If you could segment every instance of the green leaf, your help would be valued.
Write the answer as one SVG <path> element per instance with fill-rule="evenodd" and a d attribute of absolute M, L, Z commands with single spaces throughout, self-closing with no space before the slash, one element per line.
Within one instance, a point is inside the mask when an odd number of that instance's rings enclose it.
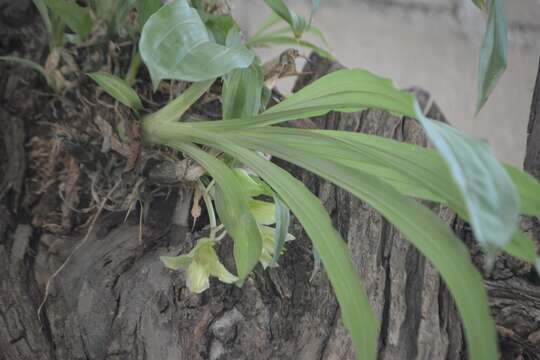
<path fill-rule="evenodd" d="M 264 193 L 264 187 L 258 182 L 253 179 L 248 173 L 245 169 L 237 168 L 233 169 L 241 187 L 244 191 L 245 194 L 249 197 L 255 197 L 260 195 Z"/>
<path fill-rule="evenodd" d="M 310 49 L 314 51 L 321 56 L 330 60 L 335 60 L 334 56 L 330 53 L 322 48 L 309 41 L 293 38 L 295 37 L 274 35 L 269 34 L 269 35 L 262 36 L 255 38 L 249 40 L 246 45 L 253 47 L 260 47 L 274 45 L 288 45 L 304 47 Z"/>
<path fill-rule="evenodd" d="M 262 35 L 275 25 L 282 21 L 282 18 L 279 16 L 274 12 L 272 12 L 272 13 L 267 20 L 263 23 L 259 29 L 250 39 L 254 39 Z M 290 29 L 289 27 L 286 29 Z"/>
<path fill-rule="evenodd" d="M 331 221 L 319 199 L 309 192 L 302 183 L 280 168 L 251 151 L 245 149 L 226 141 L 220 141 L 219 144 L 222 149 L 257 172 L 275 191 L 291 209 L 303 226 L 320 255 L 339 302 L 344 324 L 349 331 L 357 352 L 358 359 L 376 359 L 378 331 L 379 327 L 357 275 L 357 271 L 351 259 L 346 245 L 332 225 Z"/>
<path fill-rule="evenodd" d="M 42 0 L 47 5 L 54 15 L 58 16 L 68 27 L 82 38 L 86 38 L 92 30 L 93 26 L 93 22 L 88 9 L 80 6 L 74 1 L 58 0 Z"/>
<path fill-rule="evenodd" d="M 230 30 L 234 28 L 236 24 L 232 16 L 226 15 L 209 15 L 203 20 L 207 28 L 212 34 L 214 39 L 218 44 L 225 45 L 226 43 L 227 36 Z"/>
<path fill-rule="evenodd" d="M 505 169 L 511 178 L 519 194 L 520 204 L 520 214 L 532 216 L 540 216 L 540 183 L 531 175 L 510 165 L 505 165 Z"/>
<path fill-rule="evenodd" d="M 392 188 L 374 177 L 357 170 L 351 169 L 332 162 L 302 153 L 286 147 L 286 142 L 275 139 L 274 141 L 258 142 L 258 149 L 296 164 L 325 178 L 373 206 L 405 235 L 433 264 L 440 273 L 453 295 L 463 320 L 468 343 L 469 354 L 472 359 L 494 359 L 498 357 L 496 336 L 494 324 L 491 318 L 482 279 L 470 261 L 467 248 L 439 218 L 428 209 L 413 201 L 405 198 Z M 256 167 L 249 163 L 269 184 L 277 190 L 272 182 Z M 326 270 L 330 271 L 329 264 L 326 264 L 323 257 Z M 222 150 L 229 151 L 230 147 L 226 146 Z M 344 321 L 353 321 L 344 317 Z M 230 154 L 238 157 L 236 152 Z M 248 164 L 244 158 L 241 160 Z"/>
<path fill-rule="evenodd" d="M 225 131 L 276 124 L 291 120 L 324 115 L 330 111 L 354 112 L 367 108 L 378 108 L 399 114 L 403 114 L 411 117 L 415 116 L 413 105 L 414 98 L 410 93 L 398 90 L 390 80 L 376 76 L 367 71 L 359 69 L 343 69 L 324 76 L 303 88 L 285 100 L 254 117 L 222 121 L 197 122 L 197 128 Z"/>
<path fill-rule="evenodd" d="M 275 253 L 276 249 L 277 251 L 276 236 L 277 230 L 271 227 L 261 225 L 260 228 L 263 240 L 263 250 L 261 256 L 259 260 L 264 269 L 271 267 L 278 267 L 277 262 L 272 261 L 275 258 L 280 256 Z M 286 233 L 283 241 L 290 241 L 296 239 L 290 234 Z M 281 255 L 283 251 L 283 246 L 281 246 L 279 250 Z"/>
<path fill-rule="evenodd" d="M 188 5 L 187 0 L 177 0 L 172 3 L 164 6 L 150 17 L 144 26 L 139 44 L 140 54 L 150 73 L 155 90 L 162 79 L 172 79 L 197 82 L 203 81 L 221 76 L 234 69 L 247 67 L 254 61 L 254 54 L 245 47 L 229 48 L 210 41 L 208 33 L 197 11 Z"/>
<path fill-rule="evenodd" d="M 240 187 L 235 174 L 227 165 L 221 161 L 201 150 L 197 147 L 190 144 L 177 142 L 173 147 L 184 152 L 204 167 L 215 180 L 217 185 L 215 201 L 217 212 L 228 233 L 234 240 L 234 257 L 240 282 L 242 283 L 257 263 L 262 251 L 262 238 L 257 224 L 251 212 L 247 202 L 248 198 Z"/>
<path fill-rule="evenodd" d="M 290 25 L 293 32 L 296 38 L 300 38 L 305 30 L 308 28 L 308 24 L 305 19 L 294 12 L 295 11 L 290 10 L 282 0 L 265 0 L 266 4 L 280 17 Z"/>
<path fill-rule="evenodd" d="M 270 202 L 258 200 L 249 200 L 248 205 L 250 210 L 257 223 L 263 225 L 273 225 L 276 221 L 276 211 L 275 204 Z"/>
<path fill-rule="evenodd" d="M 48 10 L 45 3 L 45 0 L 32 0 L 35 6 L 38 10 L 43 21 L 48 34 L 51 36 L 53 35 L 53 29 L 51 21 Z"/>
<path fill-rule="evenodd" d="M 402 194 L 427 200 L 444 203 L 466 221 L 470 221 L 462 195 L 453 181 L 450 173 L 442 157 L 433 150 L 376 136 L 350 132 L 323 130 L 310 131 L 287 128 L 259 128 L 257 129 L 236 131 L 225 136 L 231 140 L 253 149 L 259 149 L 260 143 L 273 141 L 297 153 L 307 154 L 320 158 L 329 160 L 376 177 L 391 186 Z M 507 167 L 515 184 L 518 185 L 523 203 L 527 205 L 528 215 L 535 216 L 540 215 L 540 184 L 528 174 L 511 167 Z M 519 231 L 514 233 L 511 241 L 502 248 L 511 255 L 534 264 L 536 260 L 535 246 L 529 238 Z M 326 137 L 314 136 L 316 134 Z"/>
<path fill-rule="evenodd" d="M 38 72 L 46 81 L 49 87 L 55 91 L 57 91 L 58 87 L 53 76 L 51 74 L 47 73 L 43 66 L 30 60 L 25 59 L 14 56 L 0 56 L 0 61 L 4 61 L 22 65 L 30 68 Z"/>
<path fill-rule="evenodd" d="M 179 120 L 182 116 L 199 98 L 205 94 L 214 82 L 216 79 L 211 79 L 205 81 L 194 83 L 178 97 L 174 100 L 170 102 L 164 107 L 158 111 L 145 117 L 146 123 L 161 124 L 171 123 Z"/>
<path fill-rule="evenodd" d="M 274 201 L 275 205 L 276 213 L 275 212 L 276 223 L 274 235 L 275 235 L 275 247 L 273 250 L 272 265 L 277 266 L 278 261 L 282 251 L 283 251 L 284 245 L 289 236 L 288 231 L 290 223 L 290 213 L 289 209 L 283 201 L 278 196 L 274 195 Z"/>
<path fill-rule="evenodd" d="M 478 71 L 479 75 L 478 80 L 478 85 L 477 104 L 476 111 L 479 112 L 483 105 L 484 105 L 507 66 L 508 49 L 507 38 L 507 23 L 504 0 L 491 0 L 490 9 L 486 32 L 485 33 L 481 50 Z"/>
<path fill-rule="evenodd" d="M 357 275 L 357 271 L 350 257 L 346 245 L 332 225 L 331 220 L 319 200 L 299 181 L 285 171 L 253 152 L 243 148 L 217 135 L 194 129 L 193 133 L 178 134 L 175 130 L 170 138 L 167 134 L 174 128 L 168 125 L 166 130 L 161 124 L 154 124 L 150 122 L 143 122 L 143 131 L 154 142 L 166 145 L 175 148 L 185 148 L 182 141 L 189 138 L 196 138 L 202 135 L 210 146 L 223 150 L 255 171 L 283 200 L 302 224 L 320 255 L 339 302 L 345 327 L 349 330 L 359 358 L 366 359 L 375 359 L 377 348 L 378 325 Z M 184 128 L 182 123 L 176 123 L 174 127 L 180 129 Z"/>
<path fill-rule="evenodd" d="M 312 22 L 315 15 L 318 10 L 319 10 L 320 6 L 320 0 L 312 0 L 312 8 L 310 13 L 310 17 L 308 23 L 308 27 L 311 27 Z"/>
<path fill-rule="evenodd" d="M 103 72 L 94 72 L 87 75 L 92 79 L 110 95 L 115 99 L 136 111 L 140 111 L 143 107 L 140 99 L 135 91 L 122 79 L 109 73 Z"/>
<path fill-rule="evenodd" d="M 262 90 L 264 81 L 264 77 L 260 66 L 254 63 L 249 67 L 245 69 L 235 69 L 224 77 L 222 95 L 223 107 L 222 105 L 223 119 L 237 118 L 254 116 L 259 112 L 261 105 Z"/>
<path fill-rule="evenodd" d="M 136 6 L 138 14 L 138 22 L 141 29 L 142 29 L 144 25 L 151 15 L 157 11 L 162 5 L 162 0 L 136 0 Z"/>
<path fill-rule="evenodd" d="M 483 9 L 485 6 L 485 0 L 472 0 L 475 5 L 480 9 Z"/>
<path fill-rule="evenodd" d="M 506 246 L 517 229 L 519 204 L 518 194 L 508 174 L 501 163 L 497 161 L 489 145 L 460 132 L 454 128 L 440 122 L 434 121 L 425 117 L 417 102 L 414 102 L 418 120 L 424 128 L 428 137 L 438 150 L 448 166 L 453 179 L 462 192 L 471 224 L 476 240 L 487 249 Z"/>

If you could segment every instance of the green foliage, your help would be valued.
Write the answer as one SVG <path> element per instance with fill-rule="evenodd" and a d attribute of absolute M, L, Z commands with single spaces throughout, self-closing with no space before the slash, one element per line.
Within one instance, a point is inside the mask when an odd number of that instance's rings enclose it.
<path fill-rule="evenodd" d="M 496 159 L 488 144 L 470 137 L 443 123 L 432 121 L 424 116 L 418 104 L 415 103 L 417 117 L 430 139 L 446 162 L 449 168 L 453 179 L 460 189 L 463 196 L 476 239 L 490 253 L 494 256 L 495 250 L 509 242 L 517 228 L 518 216 L 518 196 L 512 181 L 503 167 Z"/>
<path fill-rule="evenodd" d="M 482 45 L 478 70 L 479 75 L 478 84 L 477 113 L 482 108 L 502 74 L 505 70 L 507 65 L 508 50 L 507 37 L 507 23 L 504 0 L 491 0 L 488 22 Z"/>
<path fill-rule="evenodd" d="M 390 185 L 392 181 L 382 181 L 376 176 L 381 168 L 383 177 L 399 176 L 409 182 L 409 190 L 416 191 L 415 187 L 427 186 L 429 196 L 446 202 L 465 218 L 470 215 L 464 199 L 476 196 L 497 202 L 501 200 L 492 193 L 494 187 L 506 191 L 511 203 L 518 204 L 517 196 L 507 175 L 502 176 L 503 183 L 492 185 L 492 173 L 504 172 L 489 150 L 480 143 L 448 127 L 434 128 L 436 123 L 426 118 L 416 109 L 411 95 L 398 90 L 387 80 L 361 70 L 341 70 L 319 79 L 282 102 L 259 115 L 244 119 L 195 123 L 176 123 L 164 130 L 150 123 L 142 124 L 148 140 L 172 146 L 187 140 L 207 145 L 225 152 L 251 168 L 267 182 L 295 213 L 305 228 L 309 219 L 300 217 L 290 197 L 298 197 L 298 190 L 286 197 L 272 180 L 275 170 L 262 167 L 266 162 L 262 160 L 255 161 L 245 147 L 284 158 L 327 178 L 375 207 L 407 237 L 438 269 L 455 297 L 464 322 L 471 356 L 476 359 L 487 359 L 495 357 L 497 352 L 493 324 L 490 318 L 480 276 L 470 262 L 466 250 L 447 227 L 428 210 L 412 201 L 404 199 L 400 193 Z M 351 137 L 376 138 L 372 136 L 335 131 L 330 136 L 320 137 L 324 132 L 268 127 L 284 121 L 324 114 L 331 110 L 354 111 L 367 107 L 378 107 L 395 113 L 417 117 L 428 130 L 428 134 L 442 151 L 437 157 L 425 156 L 414 168 L 415 161 L 403 162 L 404 155 L 351 141 Z M 505 203 L 497 208 L 476 203 L 470 212 L 482 215 L 515 229 L 516 218 L 509 218 Z M 518 234 L 507 248 L 530 261 L 536 259 L 530 242 Z M 478 155 L 483 159 L 487 176 L 475 177 L 474 161 Z M 309 231 L 328 273 L 336 266 L 316 243 Z M 343 311 L 358 312 L 356 316 L 361 316 L 362 306 L 355 306 L 341 298 Z M 354 324 L 348 325 L 356 345 L 367 340 L 355 332 Z M 422 180 L 424 173 L 433 173 L 431 166 L 436 162 L 435 170 L 445 169 L 440 175 L 432 174 L 428 181 Z M 448 141 L 468 146 L 458 150 L 448 146 Z M 535 184 L 519 193 L 533 193 Z M 466 186 L 461 187 L 455 181 L 459 175 Z M 367 172 L 360 167 L 363 161 L 369 163 Z M 330 277 L 334 287 L 339 286 L 337 279 Z M 335 291 L 339 298 L 349 295 Z M 423 149 L 426 153 L 433 154 L 433 150 Z M 493 245 L 506 245 L 506 240 Z"/>
<path fill-rule="evenodd" d="M 286 205 L 279 197 L 274 195 L 274 200 L 276 212 L 275 215 L 276 220 L 276 224 L 274 236 L 274 240 L 275 246 L 273 250 L 272 265 L 277 266 L 278 261 L 281 254 L 283 250 L 285 243 L 289 238 L 288 230 L 290 223 L 290 210 Z"/>
<path fill-rule="evenodd" d="M 198 294 L 208 288 L 210 275 L 240 287 L 259 261 L 264 268 L 277 265 L 286 243 L 294 238 L 288 232 L 292 211 L 314 244 L 314 257 L 320 257 L 338 299 L 344 324 L 350 333 L 359 359 L 375 359 L 377 355 L 378 325 L 344 241 L 335 229 L 321 202 L 299 180 L 267 159 L 268 154 L 294 163 L 334 183 L 375 208 L 406 237 L 438 270 L 454 297 L 463 321 L 470 359 L 478 360 L 498 358 L 496 335 L 481 277 L 471 262 L 467 248 L 432 211 L 415 200 L 422 199 L 444 204 L 472 225 L 475 237 L 491 257 L 500 250 L 540 267 L 533 242 L 517 228 L 519 214 L 540 215 L 540 184 L 531 176 L 497 161 L 488 145 L 448 126 L 425 117 L 412 94 L 397 89 L 391 81 L 359 69 L 336 71 L 317 80 L 275 105 L 265 110 L 271 91 L 265 86 L 261 62 L 249 48 L 277 44 L 307 47 L 331 59 L 330 53 L 301 36 L 311 33 L 327 45 L 321 31 L 312 25 L 312 19 L 321 2 L 315 1 L 308 21 L 288 8 L 282 0 L 264 0 L 274 13 L 253 37 L 244 43 L 236 22 L 230 15 L 206 14 L 200 1 L 190 6 L 187 0 L 177 0 L 162 7 L 158 0 L 127 0 L 102 5 L 113 10 L 118 19 L 135 6 L 142 31 L 139 42 L 140 57 L 148 69 L 155 90 L 162 79 L 190 81 L 192 85 L 159 111 L 144 116 L 140 124 L 145 144 L 165 145 L 180 151 L 201 165 L 208 172 L 198 185 L 207 208 L 210 225 L 210 236 L 201 239 L 189 253 L 175 257 L 162 257 L 163 264 L 172 269 L 186 268 L 187 287 Z M 274 126 L 288 121 L 323 115 L 331 111 L 354 112 L 369 108 L 376 108 L 417 119 L 436 149 L 428 149 L 374 136 L 340 131 L 294 129 Z M 479 109 L 485 102 L 506 64 L 506 25 L 502 0 L 493 0 L 480 62 Z M 88 21 L 88 9 L 66 0 L 34 0 L 50 34 L 63 33 L 65 24 L 82 38 L 90 33 L 92 26 Z M 126 81 L 104 72 L 89 74 L 110 96 L 138 112 L 143 110 L 142 103 L 130 84 L 138 71 L 138 53 L 134 53 Z M 192 105 L 214 85 L 221 85 L 222 121 L 179 122 Z M 228 234 L 233 240 L 237 276 L 230 273 L 221 263 L 213 246 Z M 48 75 L 40 65 L 17 60 L 41 72 L 49 80 Z M 101 5 L 96 1 L 91 2 L 94 10 Z M 273 28 L 284 21 L 286 28 Z M 483 8 L 484 1 L 474 3 Z"/>
<path fill-rule="evenodd" d="M 162 5 L 162 0 L 136 0 L 136 6 L 138 13 L 138 22 L 141 29 L 142 29 L 144 25 L 151 15 L 157 11 Z"/>
<path fill-rule="evenodd" d="M 239 185 L 234 172 L 221 161 L 192 145 L 177 142 L 174 147 L 183 151 L 203 166 L 215 180 L 217 184 L 215 203 L 220 218 L 228 232 L 234 238 L 234 256 L 240 283 L 244 281 L 246 277 L 257 263 L 262 253 L 262 238 L 255 218 L 252 214 L 248 202 L 248 198 Z"/>
<path fill-rule="evenodd" d="M 128 85 L 126 81 L 111 74 L 103 72 L 97 72 L 87 75 L 90 77 L 111 96 L 123 104 L 131 108 L 137 112 L 142 109 L 142 103 L 136 92 Z"/>
<path fill-rule="evenodd" d="M 48 85 L 53 91 L 58 92 L 61 86 L 54 73 L 47 72 L 44 67 L 30 60 L 25 59 L 13 56 L 0 56 L 0 61 L 10 62 L 31 68 L 33 70 L 37 71 L 46 81 Z"/>
<path fill-rule="evenodd" d="M 475 5 L 480 9 L 483 9 L 485 6 L 485 1 L 487 0 L 472 0 Z"/>
<path fill-rule="evenodd" d="M 93 22 L 88 9 L 80 6 L 74 1 L 62 0 L 42 0 L 54 15 L 56 16 L 73 31 L 83 39 L 92 32 Z"/>
<path fill-rule="evenodd" d="M 211 41 L 205 26 L 198 13 L 194 8 L 190 7 L 186 0 L 178 0 L 161 8 L 149 18 L 143 29 L 139 45 L 141 56 L 151 75 L 155 89 L 162 79 L 173 79 L 191 81 L 202 81 L 224 75 L 234 69 L 247 67 L 254 61 L 254 54 L 243 46 L 234 47 L 227 47 Z"/>
<path fill-rule="evenodd" d="M 223 100 L 222 110 L 224 119 L 228 119 L 248 117 L 258 114 L 261 107 L 261 103 L 263 84 L 263 76 L 261 67 L 257 64 L 253 64 L 245 69 L 237 69 L 232 71 L 224 77 L 222 94 Z"/>

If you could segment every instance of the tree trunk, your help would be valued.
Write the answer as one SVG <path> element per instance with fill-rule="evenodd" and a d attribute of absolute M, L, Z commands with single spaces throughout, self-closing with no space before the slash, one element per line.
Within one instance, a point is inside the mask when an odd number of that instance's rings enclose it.
<path fill-rule="evenodd" d="M 38 126 L 44 117 L 51 122 L 54 115 L 92 122 L 99 112 L 96 104 L 88 111 L 75 100 L 58 101 L 56 97 L 41 98 L 32 90 L 38 79 L 27 71 L 4 71 L 5 65 L 0 65 L 2 107 L 0 113 L 1 148 L 5 151 L 0 157 L 3 175 L 0 186 L 0 360 L 62 359 L 213 359 L 354 359 L 352 344 L 341 323 L 338 305 L 323 270 L 313 274 L 314 264 L 309 241 L 296 222 L 292 225 L 297 240 L 288 244 L 279 268 L 264 271 L 259 266 L 241 289 L 217 282 L 201 295 L 192 294 L 186 289 L 183 273 L 165 270 L 158 255 L 173 254 L 190 249 L 202 232 L 191 230 L 192 189 L 188 184 L 173 188 L 168 196 L 157 195 L 149 200 L 142 235 L 137 211 L 124 222 L 125 213 L 104 212 L 88 237 L 86 227 L 62 235 L 49 231 L 50 202 L 65 210 L 65 202 L 59 201 L 57 184 L 35 194 L 33 178 L 46 181 L 50 162 L 36 160 L 43 145 L 39 140 L 55 138 Z M 304 171 L 281 163 L 292 170 L 321 199 L 348 245 L 380 322 L 379 359 L 460 359 L 466 355 L 459 319 L 451 298 L 436 272 L 398 232 L 370 207 L 330 184 Z M 380 111 L 370 110 L 353 114 L 333 113 L 313 120 L 319 127 L 364 132 L 424 145 L 427 140 L 414 120 L 397 118 Z M 527 281 L 531 268 L 517 277 L 487 280 L 498 323 L 502 314 L 509 314 L 511 310 L 539 310 L 537 287 Z M 297 84 L 296 88 L 339 67 L 314 56 L 305 70 L 314 73 Z M 535 337 L 540 315 L 505 328 L 522 335 L 521 328 L 533 329 L 520 344 L 539 344 Z M 466 239 L 470 233 L 447 208 L 431 206 Z M 417 92 L 430 116 L 442 120 L 441 114 L 425 93 Z M 227 267 L 231 268 L 231 247 L 224 244 L 219 250 Z M 38 308 L 43 301 L 47 279 L 51 284 L 43 310 L 38 316 Z M 531 347 L 522 347 L 522 353 L 532 359 L 536 356 Z M 45 160 L 52 159 L 55 170 L 59 166 L 54 156 L 45 156 Z"/>

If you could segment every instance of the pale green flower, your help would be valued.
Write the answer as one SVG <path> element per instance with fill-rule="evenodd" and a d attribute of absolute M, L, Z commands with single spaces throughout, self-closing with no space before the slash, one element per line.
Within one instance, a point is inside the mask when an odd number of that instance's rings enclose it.
<path fill-rule="evenodd" d="M 276 211 L 275 204 L 271 202 L 264 201 L 251 199 L 248 202 L 249 209 L 258 224 L 266 225 L 270 225 L 276 223 L 276 216 L 275 218 Z"/>
<path fill-rule="evenodd" d="M 209 277 L 213 276 L 225 283 L 234 283 L 239 279 L 232 274 L 221 264 L 213 246 L 214 242 L 208 238 L 202 238 L 198 240 L 197 244 L 188 254 L 175 257 L 170 257 L 164 256 L 160 257 L 161 261 L 169 268 L 175 270 L 182 268 L 187 268 L 186 275 L 186 285 L 191 292 L 200 293 L 209 288 Z"/>
<path fill-rule="evenodd" d="M 262 265 L 264 269 L 270 266 L 273 262 L 273 257 L 276 245 L 275 234 L 275 229 L 271 227 L 261 225 L 259 226 L 261 233 L 263 241 L 263 246 L 261 255 L 259 261 Z M 285 241 L 290 241 L 296 239 L 292 234 L 287 234 Z"/>

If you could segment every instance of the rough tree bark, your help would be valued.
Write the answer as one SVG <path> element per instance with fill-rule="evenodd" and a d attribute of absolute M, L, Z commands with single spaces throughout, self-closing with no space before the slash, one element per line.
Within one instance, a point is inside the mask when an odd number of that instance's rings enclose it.
<path fill-rule="evenodd" d="M 141 242 L 137 219 L 123 220 L 124 214 L 105 214 L 90 236 L 53 281 L 49 297 L 40 318 L 36 312 L 43 297 L 45 281 L 64 261 L 85 236 L 84 232 L 61 236 L 47 234 L 31 225 L 32 214 L 25 211 L 20 203 L 30 158 L 26 146 L 34 119 L 21 117 L 6 104 L 19 94 L 14 86 L 23 86 L 18 73 L 1 74 L 3 108 L 0 112 L 3 178 L 0 187 L 0 360 L 127 359 L 354 359 L 351 343 L 341 323 L 337 303 L 324 272 L 319 272 L 311 279 L 313 264 L 309 241 L 295 222 L 294 229 L 297 240 L 289 244 L 278 268 L 264 271 L 259 267 L 241 289 L 216 282 L 202 295 L 189 294 L 182 273 L 169 271 L 162 266 L 157 256 L 188 250 L 200 234 L 190 232 L 189 214 L 191 191 L 189 185 L 177 188 L 174 196 L 152 199 Z M 376 212 L 345 192 L 310 174 L 282 163 L 293 171 L 323 202 L 350 249 L 380 323 L 379 359 L 460 359 L 466 355 L 458 316 L 448 292 L 431 266 Z M 537 356 L 530 345 L 537 346 L 538 315 L 538 287 L 529 282 L 530 269 L 515 276 L 487 280 L 498 323 L 519 335 L 507 334 L 512 343 L 517 342 L 525 359 Z M 364 132 L 425 145 L 425 136 L 413 120 L 396 118 L 384 112 L 371 110 L 353 114 L 331 114 L 313 120 L 320 127 Z M 305 70 L 314 74 L 297 83 L 298 87 L 340 66 L 314 57 Z M 445 208 L 432 206 L 464 239 L 470 237 L 467 227 Z M 435 104 L 430 104 L 425 93 L 418 92 L 431 117 L 443 119 Z M 530 315 L 513 326 L 504 320 L 508 314 Z M 230 259 L 231 248 L 224 245 L 219 249 L 225 259 Z M 525 339 L 520 329 L 527 327 Z M 537 137 L 529 141 L 538 144 Z"/>

